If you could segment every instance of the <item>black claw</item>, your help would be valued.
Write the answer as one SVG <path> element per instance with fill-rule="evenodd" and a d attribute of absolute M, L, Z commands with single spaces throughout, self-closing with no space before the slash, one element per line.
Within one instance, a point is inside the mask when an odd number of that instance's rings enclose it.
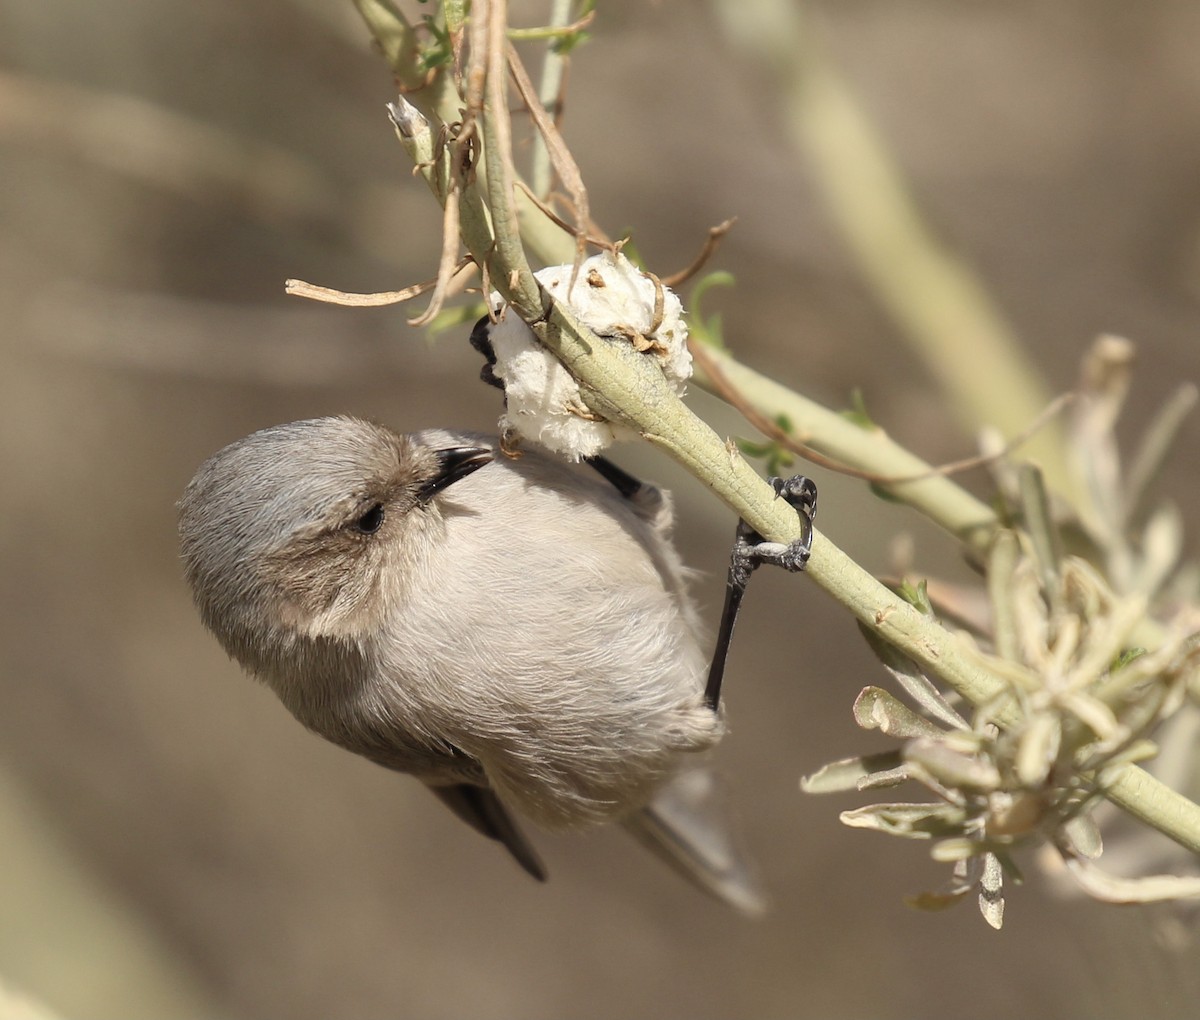
<path fill-rule="evenodd" d="M 474 349 L 484 356 L 489 365 L 495 365 L 496 357 L 489 337 L 490 317 L 485 315 L 473 327 L 469 342 Z"/>
<path fill-rule="evenodd" d="M 756 558 L 755 551 L 763 542 L 762 536 L 743 521 L 739 521 L 735 534 L 735 540 L 731 555 L 729 585 L 744 589 L 748 583 L 751 574 L 760 561 Z"/>
<path fill-rule="evenodd" d="M 804 525 L 802 536 L 786 546 L 779 543 L 767 542 L 756 532 L 745 524 L 738 529 L 733 557 L 738 574 L 746 576 L 761 563 L 776 565 L 793 572 L 804 570 L 810 557 L 813 534 L 813 526 L 817 505 L 817 489 L 813 480 L 801 475 L 785 479 L 774 477 L 768 479 L 778 498 L 782 498 L 798 512 Z"/>
<path fill-rule="evenodd" d="M 768 480 L 776 494 L 776 498 L 782 497 L 809 521 L 810 526 L 816 514 L 817 504 L 817 488 L 814 482 L 806 476 L 797 475 L 786 478 L 772 477 Z"/>
<path fill-rule="evenodd" d="M 497 360 L 488 332 L 491 322 L 490 316 L 484 316 L 475 325 L 470 336 L 470 343 L 473 348 L 485 357 L 486 363 L 480 373 L 480 378 L 489 385 L 504 390 L 504 383 L 495 375 L 494 370 Z"/>

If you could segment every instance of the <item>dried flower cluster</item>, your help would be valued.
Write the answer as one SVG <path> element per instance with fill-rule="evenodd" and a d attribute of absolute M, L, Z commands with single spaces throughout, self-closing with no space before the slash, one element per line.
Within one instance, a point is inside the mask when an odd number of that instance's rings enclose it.
<path fill-rule="evenodd" d="M 987 614 L 961 635 L 982 668 L 1005 683 L 992 699 L 970 710 L 944 696 L 915 663 L 873 640 L 876 652 L 918 710 L 876 686 L 864 689 L 853 707 L 858 724 L 904 740 L 900 750 L 835 762 L 802 782 L 808 792 L 879 789 L 914 780 L 936 796 L 931 802 L 877 804 L 842 813 L 845 824 L 934 842 L 933 857 L 953 864 L 953 877 L 944 889 L 912 898 L 913 905 L 935 910 L 959 901 L 978 886 L 980 909 L 988 923 L 999 929 L 1003 916 L 1003 876 L 1020 877 L 1012 852 L 1042 842 L 1052 847 L 1085 891 L 1100 899 L 1124 903 L 1200 895 L 1200 878 L 1173 876 L 1120 879 L 1095 867 L 1103 847 L 1094 813 L 1110 780 L 1128 764 L 1153 759 L 1158 750 L 1151 737 L 1162 723 L 1200 704 L 1200 607 L 1178 562 L 1182 543 L 1177 513 L 1160 509 L 1140 529 L 1132 492 L 1143 493 L 1150 474 L 1143 465 L 1137 488 L 1122 479 L 1112 434 L 1127 375 L 1128 352 L 1124 343 L 1105 337 L 1090 355 L 1071 435 L 1091 492 L 1093 512 L 1055 518 L 1037 470 L 1027 465 L 997 472 L 1015 527 L 998 532 L 985 565 Z M 934 611 L 924 585 L 905 589 L 912 603 L 931 615 Z M 944 614 L 969 620 L 967 599 L 946 598 Z M 1163 437 L 1142 445 L 1161 460 Z M 1060 552 L 1069 537 L 1084 555 Z"/>

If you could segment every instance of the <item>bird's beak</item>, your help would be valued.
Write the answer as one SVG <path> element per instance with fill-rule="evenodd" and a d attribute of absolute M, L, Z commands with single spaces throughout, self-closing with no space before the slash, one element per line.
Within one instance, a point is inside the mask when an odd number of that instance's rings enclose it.
<path fill-rule="evenodd" d="M 418 493 L 418 499 L 422 504 L 453 483 L 463 478 L 492 461 L 493 454 L 491 449 L 483 447 L 458 447 L 435 451 L 439 464 L 439 471 L 423 485 Z"/>

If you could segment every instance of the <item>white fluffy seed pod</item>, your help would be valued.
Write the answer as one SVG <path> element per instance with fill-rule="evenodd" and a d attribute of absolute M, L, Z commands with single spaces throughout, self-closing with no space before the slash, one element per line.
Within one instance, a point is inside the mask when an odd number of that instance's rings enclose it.
<path fill-rule="evenodd" d="M 493 370 L 505 387 L 507 409 L 499 424 L 505 431 L 533 441 L 574 461 L 597 454 L 617 439 L 632 438 L 630 431 L 605 420 L 585 403 L 577 383 L 552 353 L 542 347 L 524 321 L 505 307 L 498 294 L 492 294 L 492 306 L 499 319 L 487 331 L 497 360 Z M 606 252 L 584 260 L 569 296 L 573 265 L 547 267 L 534 275 L 555 299 L 566 303 L 576 318 L 598 335 L 623 339 L 648 357 L 655 357 L 666 377 L 681 395 L 692 370 L 692 359 L 686 345 L 687 330 L 679 297 L 642 272 L 620 253 Z M 659 293 L 663 304 L 656 323 L 655 307 Z"/>

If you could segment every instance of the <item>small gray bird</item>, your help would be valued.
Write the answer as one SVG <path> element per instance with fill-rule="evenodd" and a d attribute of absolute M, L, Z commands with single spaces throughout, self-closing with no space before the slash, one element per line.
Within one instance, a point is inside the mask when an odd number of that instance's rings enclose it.
<path fill-rule="evenodd" d="M 436 429 L 403 436 L 368 421 L 336 416 L 267 428 L 228 446 L 202 465 L 179 503 L 182 561 L 201 617 L 231 656 L 273 689 L 300 723 L 333 742 L 393 770 L 414 774 L 471 826 L 504 844 L 531 875 L 544 879 L 544 866 L 509 814 L 509 808 L 552 831 L 617 820 L 703 888 L 745 911 L 760 909 L 761 898 L 747 866 L 722 824 L 703 754 L 722 737 L 723 720 L 705 694 L 706 665 L 683 566 L 670 540 L 670 497 L 603 464 L 615 485 L 529 450 L 517 460 L 501 455 L 495 438 Z"/>

